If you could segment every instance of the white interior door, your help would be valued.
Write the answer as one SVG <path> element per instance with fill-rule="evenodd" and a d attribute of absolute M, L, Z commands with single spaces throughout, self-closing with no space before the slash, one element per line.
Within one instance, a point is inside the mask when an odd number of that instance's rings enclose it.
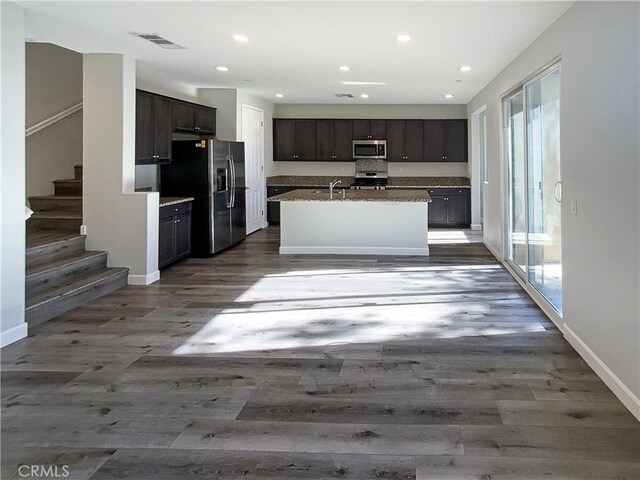
<path fill-rule="evenodd" d="M 246 201 L 246 223 L 247 235 L 264 227 L 265 223 L 265 190 L 264 163 L 264 111 L 248 105 L 242 104 L 241 120 L 242 140 L 245 144 Z"/>

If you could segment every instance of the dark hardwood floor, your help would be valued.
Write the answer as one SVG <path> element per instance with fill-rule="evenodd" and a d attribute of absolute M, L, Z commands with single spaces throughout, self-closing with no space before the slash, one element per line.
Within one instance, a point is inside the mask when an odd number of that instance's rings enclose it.
<path fill-rule="evenodd" d="M 2 479 L 21 478 L 19 465 L 67 465 L 73 479 L 430 479 L 534 480 L 539 479 L 638 479 L 640 475 L 640 423 L 628 412 L 482 244 L 432 244 L 430 257 L 279 256 L 277 230 L 272 228 L 252 234 L 246 242 L 211 259 L 190 259 L 162 273 L 161 281 L 148 287 L 129 286 L 29 330 L 29 337 L 2 350 Z"/>

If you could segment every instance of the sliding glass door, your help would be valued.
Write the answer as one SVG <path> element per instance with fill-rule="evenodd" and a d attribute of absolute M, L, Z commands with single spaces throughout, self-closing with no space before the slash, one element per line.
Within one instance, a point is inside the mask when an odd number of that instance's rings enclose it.
<path fill-rule="evenodd" d="M 527 262 L 527 254 L 526 239 L 527 235 L 526 216 L 526 174 L 525 151 L 524 118 L 524 94 L 520 92 L 505 100 L 505 113 L 507 121 L 507 137 L 506 141 L 509 160 L 508 167 L 508 199 L 509 235 L 508 258 L 512 265 L 524 276 L 526 272 Z"/>
<path fill-rule="evenodd" d="M 505 99 L 506 138 L 508 163 L 508 232 L 509 244 L 508 261 L 549 303 L 558 313 L 562 314 L 561 200 L 562 192 L 560 161 L 560 67 L 556 65 L 523 85 L 517 92 Z"/>

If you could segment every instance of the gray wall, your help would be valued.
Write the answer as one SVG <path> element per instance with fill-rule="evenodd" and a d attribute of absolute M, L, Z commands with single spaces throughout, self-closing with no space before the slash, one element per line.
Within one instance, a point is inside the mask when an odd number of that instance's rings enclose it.
<path fill-rule="evenodd" d="M 619 395 L 632 394 L 628 397 L 636 403 L 640 392 L 640 234 L 639 209 L 640 204 L 639 75 L 639 4 L 635 2 L 621 3 L 577 2 L 469 103 L 468 115 L 487 104 L 489 183 L 485 188 L 484 219 L 486 243 L 499 253 L 502 249 L 501 104 L 500 95 L 558 55 L 562 55 L 561 72 L 561 154 L 564 202 L 562 206 L 562 244 L 564 287 L 564 323 L 568 326 L 567 337 L 601 374 L 609 377 L 609 383 Z M 570 214 L 571 199 L 577 200 L 577 215 Z"/>
<path fill-rule="evenodd" d="M 465 105 L 448 105 L 444 104 L 420 105 L 390 105 L 378 104 L 356 105 L 316 104 L 275 104 L 274 118 L 335 118 L 432 119 L 467 118 L 467 110 Z M 351 175 L 354 171 L 354 162 L 274 162 L 266 165 L 268 175 Z M 389 163 L 389 174 L 395 176 L 428 175 L 435 176 L 468 176 L 468 163 L 430 163 L 426 164 L 402 163 Z"/>
<path fill-rule="evenodd" d="M 31 126 L 52 116 L 82 101 L 82 54 L 50 44 L 26 43 L 26 125 Z M 52 195 L 54 191 L 51 181 L 59 179 L 73 177 L 73 166 L 82 163 L 82 111 L 79 111 L 26 138 L 26 196 L 45 195 Z"/>
<path fill-rule="evenodd" d="M 10 2 L 0 2 L 0 77 L 0 106 L 1 110 L 0 139 L 0 216 L 1 220 L 0 237 L 0 347 L 26 336 L 27 326 L 24 320 L 25 296 L 25 211 L 24 207 L 25 187 L 25 134 L 24 130 L 25 114 L 25 60 L 24 37 L 24 12 L 22 8 Z"/>

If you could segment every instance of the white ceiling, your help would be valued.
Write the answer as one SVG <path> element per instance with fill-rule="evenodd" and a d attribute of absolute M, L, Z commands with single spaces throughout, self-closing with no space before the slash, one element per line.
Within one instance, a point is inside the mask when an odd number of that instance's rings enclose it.
<path fill-rule="evenodd" d="M 261 2 L 49 2 L 20 2 L 27 11 L 26 32 L 39 42 L 50 42 L 81 52 L 113 52 L 129 54 L 138 59 L 139 75 L 158 76 L 195 87 L 241 88 L 277 103 L 468 103 L 476 94 L 570 6 L 572 2 Z M 167 50 L 133 36 L 131 32 L 156 33 L 188 49 L 184 50 Z M 343 86 L 341 80 L 387 82 L 382 86 Z M 413 39 L 407 44 L 397 43 L 395 36 L 407 32 Z M 241 32 L 251 39 L 243 45 L 230 37 Z M 336 99 L 334 93 L 354 93 L 354 100 Z M 217 72 L 215 65 L 229 66 L 230 72 Z M 461 65 L 470 65 L 473 69 L 467 73 L 458 72 Z M 349 65 L 352 71 L 339 72 L 338 65 Z M 370 94 L 369 100 L 359 99 L 361 92 Z M 454 93 L 455 99 L 445 100 L 445 93 Z M 280 92 L 286 95 L 282 100 L 273 97 Z"/>

